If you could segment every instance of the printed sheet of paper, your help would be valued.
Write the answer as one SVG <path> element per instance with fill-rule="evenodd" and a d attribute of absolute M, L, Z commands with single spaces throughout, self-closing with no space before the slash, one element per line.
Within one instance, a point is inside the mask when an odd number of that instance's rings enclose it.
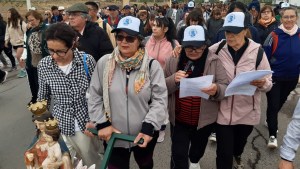
<path fill-rule="evenodd" d="M 209 98 L 209 95 L 205 94 L 206 93 L 201 92 L 201 88 L 209 87 L 212 83 L 213 77 L 213 75 L 206 75 L 208 76 L 204 76 L 195 78 L 185 78 L 181 79 L 180 84 L 180 91 L 179 98 L 181 98 L 191 96 L 198 96 L 207 99 Z"/>
<path fill-rule="evenodd" d="M 271 74 L 274 72 L 270 70 L 256 70 L 258 71 L 253 71 L 243 72 L 236 76 L 228 86 L 225 92 L 225 96 L 238 95 L 246 95 L 250 96 L 254 95 L 255 92 L 257 87 L 249 84 L 251 81 L 260 79 L 267 75 Z"/>

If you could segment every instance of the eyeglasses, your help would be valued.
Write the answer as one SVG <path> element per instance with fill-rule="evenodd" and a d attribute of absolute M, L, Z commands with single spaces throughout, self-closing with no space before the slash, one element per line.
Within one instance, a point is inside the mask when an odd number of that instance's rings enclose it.
<path fill-rule="evenodd" d="M 272 12 L 270 11 L 265 11 L 261 12 L 261 14 L 268 14 Z"/>
<path fill-rule="evenodd" d="M 187 46 L 189 47 L 185 47 L 185 51 L 190 53 L 191 52 L 195 51 L 197 53 L 203 52 L 205 50 L 206 46 L 195 48 L 197 47 Z"/>
<path fill-rule="evenodd" d="M 59 50 L 55 51 L 51 49 L 46 49 L 51 56 L 55 55 L 53 54 L 55 53 L 56 54 L 60 57 L 62 57 L 66 56 L 66 53 L 72 48 L 69 48 L 65 51 Z"/>
<path fill-rule="evenodd" d="M 130 35 L 126 36 L 120 35 L 116 35 L 116 40 L 119 41 L 123 41 L 125 38 L 126 42 L 131 43 L 133 43 L 137 37 L 133 36 L 128 36 Z"/>
<path fill-rule="evenodd" d="M 50 14 L 45 14 L 43 15 L 48 16 Z"/>
<path fill-rule="evenodd" d="M 281 17 L 285 20 L 289 20 L 288 19 L 292 20 L 296 19 L 296 15 L 292 15 L 290 16 L 283 16 Z"/>

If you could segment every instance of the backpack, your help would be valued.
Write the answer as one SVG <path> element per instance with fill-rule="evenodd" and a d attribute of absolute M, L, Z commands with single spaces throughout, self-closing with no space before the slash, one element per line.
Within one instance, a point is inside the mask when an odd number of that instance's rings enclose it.
<path fill-rule="evenodd" d="M 256 60 L 256 64 L 255 67 L 257 71 L 257 68 L 259 65 L 262 59 L 264 51 L 262 47 L 259 47 L 257 56 Z M 223 40 L 219 45 L 215 53 L 217 56 L 219 52 L 225 45 L 226 43 L 226 40 Z"/>
<path fill-rule="evenodd" d="M 106 33 L 106 30 L 107 28 L 106 29 L 107 25 L 106 26 L 107 23 L 103 21 L 103 29 Z"/>
<path fill-rule="evenodd" d="M 278 46 L 278 34 L 277 36 L 276 32 L 272 31 L 271 34 L 273 42 L 272 47 L 272 51 L 271 55 L 273 55 L 276 50 Z M 300 32 L 298 35 L 300 39 Z"/>

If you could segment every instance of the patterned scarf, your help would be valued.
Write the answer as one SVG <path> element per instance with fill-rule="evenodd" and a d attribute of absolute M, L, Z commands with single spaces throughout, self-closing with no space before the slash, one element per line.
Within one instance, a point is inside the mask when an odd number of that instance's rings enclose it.
<path fill-rule="evenodd" d="M 266 28 L 271 24 L 277 20 L 273 17 L 272 18 L 268 20 L 264 20 L 261 18 L 258 22 L 258 23 Z"/>
<path fill-rule="evenodd" d="M 103 97 L 105 112 L 106 117 L 110 122 L 111 120 L 111 113 L 109 99 L 109 89 L 111 85 L 113 76 L 116 66 L 116 64 L 121 67 L 121 69 L 128 71 L 138 69 L 138 72 L 135 78 L 134 87 L 135 93 L 139 93 L 143 87 L 146 82 L 148 75 L 148 71 L 146 71 L 148 68 L 148 56 L 144 49 L 140 48 L 133 56 L 127 59 L 124 59 L 121 55 L 117 46 L 115 49 L 109 57 L 104 69 L 103 78 Z"/>

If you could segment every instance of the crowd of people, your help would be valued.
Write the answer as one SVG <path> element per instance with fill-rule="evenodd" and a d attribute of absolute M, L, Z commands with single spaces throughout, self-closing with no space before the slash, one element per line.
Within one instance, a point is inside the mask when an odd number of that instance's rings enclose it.
<path fill-rule="evenodd" d="M 111 169 L 123 169 L 130 168 L 130 156 L 132 152 L 139 167 L 145 169 L 153 168 L 153 154 L 156 144 L 164 141 L 168 123 L 170 122 L 171 152 L 170 165 L 171 169 L 200 169 L 199 161 L 205 154 L 205 149 L 209 140 L 217 142 L 216 159 L 216 169 L 245 169 L 242 155 L 248 139 L 255 125 L 259 125 L 261 116 L 266 116 L 265 124 L 269 131 L 267 147 L 271 149 L 277 148 L 278 114 L 291 91 L 295 89 L 299 79 L 300 53 L 297 49 L 300 45 L 300 30 L 297 25 L 298 11 L 285 2 L 274 9 L 268 5 L 260 6 L 259 0 L 254 0 L 248 5 L 232 0 L 227 3 L 212 3 L 207 0 L 203 3 L 197 5 L 193 0 L 183 4 L 173 0 L 171 5 L 160 5 L 149 6 L 146 2 L 142 5 L 126 5 L 121 9 L 116 4 L 102 8 L 94 1 L 72 4 L 68 8 L 53 6 L 43 13 L 35 9 L 29 10 L 23 18 L 15 8 L 8 9 L 7 24 L 0 14 L 0 52 L 4 52 L 11 62 L 11 67 L 9 71 L 0 70 L 0 83 L 4 82 L 9 72 L 16 71 L 20 65 L 18 77 L 28 77 L 31 94 L 28 106 L 47 99 L 49 108 L 52 101 L 50 113 L 59 123 L 60 135 L 70 155 L 72 163 L 78 156 L 85 165 L 100 167 L 101 155 L 113 133 L 121 133 L 137 137 L 134 142 L 116 141 L 107 167 Z M 250 84 L 256 88 L 253 95 L 239 95 L 225 96 L 225 89 L 239 73 L 257 70 L 272 70 L 273 73 L 262 78 L 253 80 Z M 291 169 L 297 147 L 300 143 L 298 108 L 295 112 L 293 121 L 289 127 L 281 148 L 281 156 L 280 169 Z M 181 97 L 180 84 L 183 79 L 213 75 L 212 85 L 198 90 L 207 94 L 208 98 L 193 96 Z M 267 109 L 265 115 L 260 106 L 262 92 L 267 94 Z M 98 132 L 98 137 L 94 137 L 88 128 L 95 128 Z M 1 61 L 6 68 L 8 63 L 1 53 Z M 140 139 L 144 140 L 142 144 L 137 144 Z M 28 162 L 28 166 L 35 165 Z"/>

